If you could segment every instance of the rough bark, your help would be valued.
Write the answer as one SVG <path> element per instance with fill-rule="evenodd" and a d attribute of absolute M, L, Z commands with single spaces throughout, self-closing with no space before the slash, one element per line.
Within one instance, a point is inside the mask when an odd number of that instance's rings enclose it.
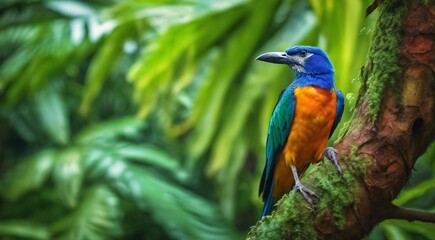
<path fill-rule="evenodd" d="M 253 227 L 248 235 L 248 239 L 359 239 L 368 234 L 376 224 L 387 218 L 397 218 L 435 222 L 435 213 L 424 213 L 392 206 L 391 201 L 396 198 L 410 177 L 415 162 L 435 138 L 435 81 L 434 77 L 435 61 L 434 35 L 435 29 L 435 1 L 406 1 L 390 0 L 382 3 L 376 31 L 367 62 L 361 73 L 362 86 L 354 115 L 336 147 L 340 152 L 343 175 L 339 175 L 331 163 L 324 161 L 310 168 L 302 180 L 306 186 L 315 191 L 321 198 L 317 203 L 316 213 L 312 212 L 299 193 L 292 191 L 278 202 L 276 210 Z"/>

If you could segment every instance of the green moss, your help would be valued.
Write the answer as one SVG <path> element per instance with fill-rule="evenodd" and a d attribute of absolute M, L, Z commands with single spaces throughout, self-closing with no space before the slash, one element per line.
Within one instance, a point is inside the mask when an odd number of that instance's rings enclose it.
<path fill-rule="evenodd" d="M 347 157 L 350 163 L 349 166 L 350 170 L 354 173 L 354 176 L 359 177 L 363 177 L 365 174 L 366 169 L 372 162 L 369 157 L 365 157 L 358 155 L 358 147 L 354 145 L 354 146 L 351 147 L 351 150 L 349 156 Z"/>
<path fill-rule="evenodd" d="M 267 216 L 254 227 L 255 229 L 251 230 L 247 239 L 282 239 L 284 236 L 292 239 L 317 239 L 317 231 L 309 223 L 313 221 L 314 217 L 308 204 L 304 204 L 302 208 L 300 203 L 302 202 L 306 203 L 301 194 L 297 193 L 293 190 L 290 194 L 283 196 L 280 201 L 279 200 L 276 207 L 280 209 L 279 213 L 274 211 L 271 215 Z"/>
<path fill-rule="evenodd" d="M 321 198 L 317 204 L 318 212 L 319 212 L 318 216 L 322 216 L 326 211 L 328 209 L 332 210 L 332 215 L 338 229 L 343 229 L 345 224 L 344 208 L 352 203 L 356 203 L 360 200 L 355 197 L 358 190 L 358 183 L 357 178 L 363 175 L 367 166 L 370 162 L 370 160 L 357 155 L 357 148 L 353 147 L 349 155 L 342 157 L 342 162 L 346 162 L 347 168 L 339 175 L 335 166 L 331 161 L 325 159 L 322 163 L 312 171 L 312 175 L 315 179 L 316 186 L 316 190 Z M 321 172 L 319 173 L 313 174 L 316 172 Z"/>
<path fill-rule="evenodd" d="M 401 69 L 398 65 L 398 58 L 400 46 L 400 36 L 401 20 L 406 8 L 403 2 L 396 0 L 383 1 L 383 8 L 378 20 L 372 44 L 369 53 L 369 57 L 363 75 L 363 85 L 366 89 L 366 96 L 368 100 L 368 114 L 374 122 L 377 118 L 381 104 L 385 88 L 388 86 L 395 87 L 396 80 L 401 72 Z"/>
<path fill-rule="evenodd" d="M 345 218 L 343 215 L 343 209 L 354 201 L 353 196 L 354 194 L 348 189 L 355 189 L 355 184 L 354 178 L 349 171 L 344 171 L 342 175 L 338 174 L 336 169 L 334 165 L 329 161 L 325 161 L 322 167 L 316 170 L 319 171 L 326 172 L 321 174 L 316 174 L 316 180 L 317 189 L 318 194 L 320 194 L 321 198 L 317 205 L 319 216 L 323 215 L 327 209 L 332 209 L 332 215 L 337 227 L 341 230 L 343 226 L 344 228 Z"/>
<path fill-rule="evenodd" d="M 342 174 L 339 174 L 334 164 L 330 161 L 325 159 L 321 162 L 310 167 L 306 172 L 301 180 L 306 186 L 316 192 L 320 199 L 316 205 L 316 214 L 314 215 L 309 205 L 300 193 L 293 190 L 278 201 L 277 206 L 279 210 L 266 217 L 255 226 L 250 232 L 247 239 L 317 239 L 318 233 L 313 223 L 317 218 L 321 217 L 329 210 L 338 229 L 343 229 L 346 221 L 344 214 L 344 208 L 358 202 L 360 198 L 358 197 L 359 188 L 357 179 L 364 175 L 367 167 L 371 161 L 367 158 L 359 156 L 357 147 L 352 147 L 350 152 L 347 156 L 343 156 L 341 166 L 345 163 L 347 167 Z"/>

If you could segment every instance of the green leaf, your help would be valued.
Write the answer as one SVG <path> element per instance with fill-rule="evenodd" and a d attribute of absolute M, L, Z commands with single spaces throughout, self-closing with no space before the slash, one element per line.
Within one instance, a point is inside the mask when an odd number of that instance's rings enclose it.
<path fill-rule="evenodd" d="M 82 164 L 82 153 L 79 148 L 68 148 L 58 152 L 55 167 L 53 171 L 53 176 L 58 195 L 63 202 L 69 207 L 76 207 L 78 199 L 82 185 L 84 170 Z"/>
<path fill-rule="evenodd" d="M 405 240 L 409 239 L 409 236 L 401 229 L 393 224 L 383 223 L 381 225 L 382 230 L 383 229 L 388 240 Z"/>
<path fill-rule="evenodd" d="M 404 190 L 400 193 L 399 197 L 392 202 L 395 204 L 401 206 L 405 204 L 411 200 L 417 198 L 424 196 L 427 192 L 432 190 L 435 189 L 435 179 L 429 179 L 431 180 L 427 180 L 412 188 Z"/>
<path fill-rule="evenodd" d="M 83 2 L 69 1 L 62 1 L 58 2 L 52 1 L 54 2 L 48 2 L 45 4 L 47 8 L 51 9 L 62 15 L 73 17 L 86 17 L 95 15 L 95 11 L 91 5 L 89 5 Z"/>
<path fill-rule="evenodd" d="M 184 19 L 176 21 L 177 17 L 172 17 L 165 19 L 162 18 L 162 14 L 171 14 L 162 9 L 158 19 L 159 23 L 160 31 L 155 34 L 151 35 L 152 40 L 142 53 L 142 57 L 133 65 L 129 72 L 128 77 L 135 85 L 135 95 L 141 104 L 138 116 L 145 117 L 154 109 L 158 97 L 166 91 L 172 88 L 172 84 L 175 80 L 175 88 L 188 84 L 190 74 L 199 62 L 222 37 L 226 33 L 243 17 L 239 8 L 240 1 L 226 1 L 215 5 L 221 5 L 217 8 L 209 8 L 213 5 L 212 1 L 204 5 L 199 2 L 195 5 L 186 7 L 192 11 L 192 16 L 185 15 L 185 10 L 177 13 L 183 13 Z M 183 62 L 187 63 L 180 72 L 176 70 L 177 65 Z M 220 22 L 213 27 L 213 31 L 209 31 L 210 22 Z M 182 77 L 177 76 L 179 72 Z M 187 55 L 188 61 L 185 60 Z"/>
<path fill-rule="evenodd" d="M 85 116 L 90 113 L 92 104 L 100 93 L 104 84 L 111 75 L 113 68 L 117 62 L 123 51 L 124 40 L 128 38 L 132 31 L 131 24 L 124 24 L 114 29 L 104 40 L 97 54 L 93 59 L 86 75 L 86 82 L 84 90 L 84 94 L 82 100 L 79 110 L 80 113 Z"/>
<path fill-rule="evenodd" d="M 54 239 L 67 239 L 76 240 L 84 239 L 98 240 L 111 239 L 120 235 L 120 203 L 117 196 L 105 186 L 92 186 L 86 191 L 80 205 L 70 214 L 63 218 L 56 221 L 50 228 Z"/>
<path fill-rule="evenodd" d="M 2 77 L 0 79 L 0 90 L 4 90 L 6 86 L 12 82 L 20 73 L 24 67 L 28 67 L 27 64 L 32 61 L 35 56 L 36 50 L 32 47 L 25 46 L 17 50 L 8 58 L 1 64 L 0 69 L 0 73 Z M 31 34 L 36 31 L 33 29 L 25 29 L 24 34 Z M 0 38 L 1 39 L 11 36 L 3 36 L 4 32 L 0 32 L 1 33 Z M 11 35 L 14 33 L 10 33 Z M 18 34 L 20 33 L 15 33 Z"/>
<path fill-rule="evenodd" d="M 53 82 L 55 73 L 65 73 L 65 69 L 78 58 L 82 57 L 81 50 L 87 46 L 86 41 L 79 45 L 73 42 L 71 31 L 71 24 L 67 21 L 52 21 L 48 23 L 37 25 L 35 36 L 36 40 L 24 46 L 19 48 L 14 47 L 13 55 L 12 57 L 13 61 L 7 61 L 0 71 L 6 73 L 5 79 L 0 81 L 0 87 L 2 88 L 9 83 L 9 87 L 6 95 L 5 102 L 10 105 L 14 105 L 26 99 L 50 81 Z M 8 68 L 12 69 L 10 72 Z"/>
<path fill-rule="evenodd" d="M 176 239 L 233 239 L 234 237 L 228 223 L 224 221 L 221 213 L 215 204 L 193 193 L 184 186 L 168 177 L 167 174 L 160 174 L 156 169 L 139 166 L 133 164 L 120 158 L 116 155 L 102 151 L 103 153 L 93 155 L 92 157 L 86 158 L 87 164 L 87 171 L 91 174 L 93 179 L 102 179 L 119 192 L 122 197 L 131 201 L 142 211 L 148 214 L 170 234 Z M 174 172 L 170 174 L 177 175 Z"/>
<path fill-rule="evenodd" d="M 1 186 L 1 191 L 2 195 L 11 200 L 14 200 L 31 191 L 34 190 L 40 189 L 52 173 L 55 164 L 56 158 L 56 152 L 52 150 L 44 150 L 37 154 L 24 160 L 24 162 L 14 169 L 9 173 L 4 181 Z"/>
<path fill-rule="evenodd" d="M 154 220 L 164 227 L 168 233 L 176 239 L 234 239 L 231 228 L 227 222 L 225 222 L 218 208 L 214 204 L 187 190 L 181 186 L 172 182 L 166 180 L 165 176 L 134 166 L 128 166 L 118 181 L 122 185 L 117 185 L 117 189 L 125 196 L 134 199 L 139 208 L 150 213 Z"/>
<path fill-rule="evenodd" d="M 139 130 L 144 127 L 144 122 L 141 120 L 134 117 L 126 116 L 125 117 L 117 118 L 101 123 L 94 124 L 82 130 L 75 138 L 75 142 L 82 144 L 86 144 L 93 143 L 96 141 L 109 141 L 121 136 L 127 136 L 131 137 L 139 134 Z"/>
<path fill-rule="evenodd" d="M 0 221 L 0 236 L 2 236 L 2 239 L 10 239 L 9 237 L 15 238 L 36 239 L 49 239 L 50 234 L 46 226 L 41 224 L 29 221 L 23 220 L 10 220 L 8 221 Z"/>
<path fill-rule="evenodd" d="M 51 85 L 46 87 L 38 92 L 35 96 L 35 100 L 34 102 L 37 115 L 43 128 L 50 138 L 56 143 L 64 145 L 68 142 L 70 134 L 69 129 L 69 123 L 63 100 L 59 92 L 59 88 Z"/>
<path fill-rule="evenodd" d="M 381 226 L 384 230 L 387 229 L 386 233 L 390 233 L 394 232 L 392 236 L 388 238 L 393 240 L 400 239 L 406 239 L 404 240 L 410 239 L 407 234 L 403 233 L 406 232 L 404 231 L 419 234 L 423 235 L 426 239 L 433 240 L 435 239 L 435 235 L 433 233 L 433 223 L 427 223 L 423 222 L 415 221 L 411 223 L 409 221 L 405 220 L 388 220 L 381 223 Z"/>
<path fill-rule="evenodd" d="M 144 145 L 123 143 L 117 145 L 112 148 L 112 152 L 117 155 L 124 159 L 135 162 L 148 164 L 149 166 L 156 167 L 176 173 L 179 172 L 184 172 L 180 165 L 179 161 L 162 149 L 151 145 Z"/>

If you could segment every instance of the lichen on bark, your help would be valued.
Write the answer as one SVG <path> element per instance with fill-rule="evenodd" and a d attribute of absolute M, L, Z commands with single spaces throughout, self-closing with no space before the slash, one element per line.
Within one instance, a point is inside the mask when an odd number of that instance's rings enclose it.
<path fill-rule="evenodd" d="M 368 99 L 368 106 L 367 115 L 374 121 L 376 120 L 380 109 L 385 88 L 388 86 L 394 87 L 398 76 L 400 75 L 401 71 L 397 61 L 400 47 L 400 32 L 401 20 L 406 9 L 404 4 L 399 4 L 400 0 L 390 0 L 384 2 L 382 6 L 383 10 L 376 25 L 377 31 L 375 32 L 369 52 L 369 57 L 367 63 L 362 72 L 362 91 L 365 91 L 364 97 Z"/>

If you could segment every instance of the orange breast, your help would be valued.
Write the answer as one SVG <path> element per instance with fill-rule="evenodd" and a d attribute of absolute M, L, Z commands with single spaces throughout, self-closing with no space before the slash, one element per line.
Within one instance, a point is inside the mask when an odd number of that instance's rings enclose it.
<path fill-rule="evenodd" d="M 294 180 L 290 165 L 295 165 L 299 174 L 307 167 L 309 163 L 315 163 L 321 160 L 336 114 L 336 93 L 332 90 L 326 90 L 318 87 L 308 86 L 309 87 L 296 88 L 294 93 L 296 101 L 292 125 L 289 136 L 280 156 L 275 169 L 275 182 L 273 192 L 274 199 L 277 200 L 290 191 L 294 184 Z"/>

